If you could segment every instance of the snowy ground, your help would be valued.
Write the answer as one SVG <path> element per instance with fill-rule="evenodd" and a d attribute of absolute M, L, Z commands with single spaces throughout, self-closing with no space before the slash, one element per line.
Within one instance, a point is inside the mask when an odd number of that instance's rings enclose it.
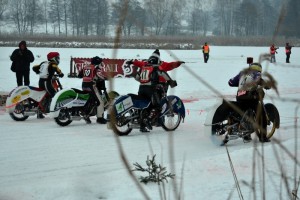
<path fill-rule="evenodd" d="M 0 111 L 0 200 L 48 200 L 57 199 L 61 200 L 102 199 L 144 199 L 129 175 L 120 157 L 116 138 L 106 125 L 97 125 L 94 118 L 92 118 L 93 124 L 87 125 L 84 121 L 72 122 L 68 127 L 60 127 L 48 116 L 41 120 L 31 117 L 24 122 L 14 122 L 2 107 Z M 217 146 L 211 142 L 210 135 L 204 125 L 206 114 L 218 98 L 217 94 L 202 83 L 207 83 L 228 99 L 234 99 L 236 88 L 230 88 L 227 84 L 228 79 L 235 75 L 246 66 L 246 57 L 253 57 L 256 62 L 260 54 L 268 52 L 268 47 L 216 47 L 212 46 L 210 61 L 204 65 L 201 51 L 187 50 L 161 51 L 161 59 L 167 61 L 182 60 L 187 63 L 169 74 L 178 81 L 178 86 L 170 91 L 184 100 L 187 115 L 184 123 L 173 133 L 168 133 L 157 127 L 150 133 L 141 133 L 136 129 L 128 136 L 119 138 L 129 164 L 133 170 L 133 163 L 137 162 L 144 166 L 147 157 L 156 154 L 156 162 L 166 167 L 168 172 L 176 174 L 177 189 L 181 190 L 183 199 L 240 199 L 225 147 Z M 255 147 L 255 135 L 253 142 L 245 144 L 240 140 L 231 141 L 227 146 L 244 199 L 263 199 L 262 192 L 266 199 L 289 199 L 292 189 L 296 188 L 299 180 L 300 168 L 274 141 Z M 267 91 L 266 102 L 272 102 L 277 106 L 281 117 L 281 128 L 277 130 L 274 137 L 299 160 L 299 138 L 297 134 L 300 114 L 298 110 L 300 97 L 299 75 L 300 69 L 300 48 L 292 48 L 291 64 L 285 64 L 284 48 L 280 47 L 276 65 L 263 62 L 263 68 L 273 75 L 278 82 L 280 98 L 274 91 Z M 66 75 L 69 71 L 70 57 L 91 57 L 96 55 L 112 58 L 112 49 L 64 49 L 30 48 L 36 57 L 35 65 L 44 60 L 48 51 L 59 51 L 61 55 L 61 68 Z M 9 56 L 15 48 L 0 47 L 0 91 L 9 92 L 16 86 L 15 76 L 10 70 Z M 138 92 L 138 83 L 132 79 L 116 79 L 114 83 L 115 90 L 122 94 Z M 121 50 L 117 52 L 116 58 L 147 58 L 154 50 Z M 156 184 L 141 185 L 150 199 L 163 199 Z M 61 81 L 63 86 L 80 88 L 82 80 L 64 77 Z M 165 189 L 166 199 L 174 199 L 174 181 L 170 180 Z M 31 72 L 31 85 L 37 86 L 38 76 Z M 264 155 L 264 169 L 257 152 Z M 174 163 L 170 157 L 172 147 L 174 147 Z M 282 178 L 282 174 L 287 177 L 288 188 Z M 256 187 L 256 194 L 251 190 L 250 186 Z M 134 173 L 137 177 L 146 174 Z M 199 81 L 194 75 L 201 77 Z M 252 167 L 255 160 L 256 166 Z"/>

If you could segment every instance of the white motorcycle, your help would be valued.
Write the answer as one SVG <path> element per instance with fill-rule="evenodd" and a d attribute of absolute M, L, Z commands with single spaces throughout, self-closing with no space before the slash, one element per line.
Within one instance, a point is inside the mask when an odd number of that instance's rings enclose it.
<path fill-rule="evenodd" d="M 40 112 L 44 114 L 49 113 L 51 98 L 47 91 L 36 87 L 30 86 L 19 86 L 12 90 L 9 94 L 7 98 L 5 107 L 7 112 L 9 113 L 10 117 L 16 121 L 25 121 L 30 116 L 36 115 Z M 52 77 L 52 84 L 57 91 L 62 89 L 62 86 L 57 75 Z"/>

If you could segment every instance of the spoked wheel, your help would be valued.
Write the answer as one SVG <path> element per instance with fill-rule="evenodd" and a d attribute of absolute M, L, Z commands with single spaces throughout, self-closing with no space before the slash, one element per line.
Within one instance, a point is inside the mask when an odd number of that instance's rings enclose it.
<path fill-rule="evenodd" d="M 25 107 L 23 102 L 21 102 L 17 104 L 13 112 L 8 114 L 10 115 L 10 117 L 16 121 L 24 121 L 30 116 L 26 116 L 24 115 Z"/>
<path fill-rule="evenodd" d="M 162 126 L 163 129 L 167 131 L 173 131 L 177 129 L 180 124 L 180 123 L 182 119 L 182 117 L 180 113 L 178 113 L 172 112 L 174 113 L 167 114 L 163 116 L 160 118 L 160 122 Z"/>
<path fill-rule="evenodd" d="M 61 109 L 59 112 L 59 113 L 58 117 L 54 118 L 56 123 L 61 126 L 66 126 L 70 124 L 72 122 L 70 113 L 68 109 Z"/>
<path fill-rule="evenodd" d="M 214 144 L 219 145 L 223 145 L 229 141 L 227 141 L 225 140 L 226 132 L 225 127 L 231 125 L 231 121 L 230 118 L 228 118 L 218 122 L 213 123 L 212 128 L 212 133 L 211 138 Z M 228 131 L 230 131 L 229 129 Z"/>
<path fill-rule="evenodd" d="M 279 128 L 280 124 L 280 120 L 279 113 L 276 107 L 272 104 L 265 104 L 266 111 L 268 119 L 267 120 L 267 128 L 266 133 L 267 131 L 267 138 L 269 139 L 274 135 L 276 128 Z"/>
<path fill-rule="evenodd" d="M 132 130 L 133 129 L 129 127 L 129 122 L 131 121 L 127 119 L 131 117 L 131 112 L 128 112 L 123 115 L 117 118 L 112 117 L 111 121 L 109 122 L 115 134 L 117 134 L 119 136 L 124 136 L 129 134 Z M 113 116 L 112 114 L 111 116 Z"/>

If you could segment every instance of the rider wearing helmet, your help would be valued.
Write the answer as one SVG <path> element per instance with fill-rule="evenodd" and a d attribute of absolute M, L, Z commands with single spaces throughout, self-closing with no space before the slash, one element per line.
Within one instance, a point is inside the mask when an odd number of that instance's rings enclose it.
<path fill-rule="evenodd" d="M 151 111 L 149 115 L 148 119 L 144 119 L 148 129 L 153 129 L 149 122 L 159 113 L 160 109 L 159 104 L 161 99 L 156 87 L 159 84 L 166 84 L 167 80 L 173 85 L 177 83 L 171 79 L 166 72 L 175 68 L 179 67 L 184 62 L 180 61 L 176 62 L 169 62 L 171 63 L 161 61 L 160 57 L 160 53 L 157 48 L 152 54 L 147 61 L 136 61 L 138 60 L 132 61 L 133 60 L 127 61 L 127 64 L 132 64 L 137 67 L 138 67 L 140 72 L 136 75 L 136 80 L 140 82 L 139 90 L 138 95 L 146 99 L 150 99 L 152 104 L 151 107 Z M 149 131 L 142 125 L 140 131 L 145 132 Z"/>
<path fill-rule="evenodd" d="M 242 70 L 239 74 L 232 78 L 228 81 L 229 86 L 234 87 L 238 87 L 236 98 L 238 103 L 243 112 L 250 108 L 256 111 L 259 105 L 259 100 L 263 98 L 265 96 L 258 90 L 257 90 L 259 85 L 264 86 L 266 85 L 264 80 L 261 78 L 262 67 L 260 63 L 251 63 L 248 68 Z M 264 135 L 258 137 L 261 142 L 269 142 L 270 140 Z M 265 117 L 263 117 L 263 127 L 262 127 L 265 131 L 267 126 Z M 249 135 L 245 137 L 244 136 L 244 140 L 249 141 L 251 140 L 251 136 Z M 264 116 L 264 110 L 262 109 L 261 115 Z M 265 87 L 265 89 L 270 89 L 266 87 Z"/>
<path fill-rule="evenodd" d="M 39 88 L 46 90 L 52 99 L 53 98 L 57 91 L 56 90 L 53 86 L 52 83 L 52 78 L 54 74 L 58 74 L 58 76 L 62 78 L 64 75 L 60 69 L 58 65 L 60 61 L 60 54 L 57 52 L 51 52 L 47 54 L 47 57 L 48 61 L 45 61 L 41 63 L 38 65 L 33 66 L 33 71 L 40 75 L 39 84 Z M 38 115 L 38 118 L 44 118 L 44 117 L 40 112 Z"/>
<path fill-rule="evenodd" d="M 100 96 L 101 93 L 102 95 L 102 89 L 107 97 L 105 83 L 105 78 L 102 72 L 102 70 L 100 66 L 102 65 L 102 58 L 96 56 L 91 59 L 91 64 L 89 65 L 84 66 L 79 72 L 79 77 L 83 78 L 82 86 L 82 90 L 84 91 L 88 91 L 91 95 L 89 101 L 95 101 L 97 105 L 97 123 L 103 124 L 107 124 L 107 120 L 103 118 L 104 112 L 104 102 Z M 88 113 L 84 118 L 87 123 L 91 123 L 91 119 L 90 121 L 89 116 Z"/>

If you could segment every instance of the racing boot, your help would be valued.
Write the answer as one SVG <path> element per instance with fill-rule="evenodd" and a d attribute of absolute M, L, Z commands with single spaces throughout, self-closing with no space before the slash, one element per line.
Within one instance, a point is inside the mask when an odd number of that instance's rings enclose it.
<path fill-rule="evenodd" d="M 250 134 L 249 134 L 245 136 L 244 135 L 243 139 L 245 143 L 247 143 L 251 141 L 252 139 Z"/>
<path fill-rule="evenodd" d="M 106 124 L 107 122 L 107 120 L 102 117 L 98 117 L 96 121 L 97 123 L 102 124 Z"/>
<path fill-rule="evenodd" d="M 91 121 L 88 115 L 84 116 L 83 118 L 86 122 L 87 124 L 91 124 Z"/>
<path fill-rule="evenodd" d="M 146 125 L 141 125 L 140 130 L 140 132 L 151 132 L 144 126 Z"/>
<path fill-rule="evenodd" d="M 37 112 L 37 119 L 41 119 L 45 118 L 45 117 L 41 111 L 39 109 Z"/>

